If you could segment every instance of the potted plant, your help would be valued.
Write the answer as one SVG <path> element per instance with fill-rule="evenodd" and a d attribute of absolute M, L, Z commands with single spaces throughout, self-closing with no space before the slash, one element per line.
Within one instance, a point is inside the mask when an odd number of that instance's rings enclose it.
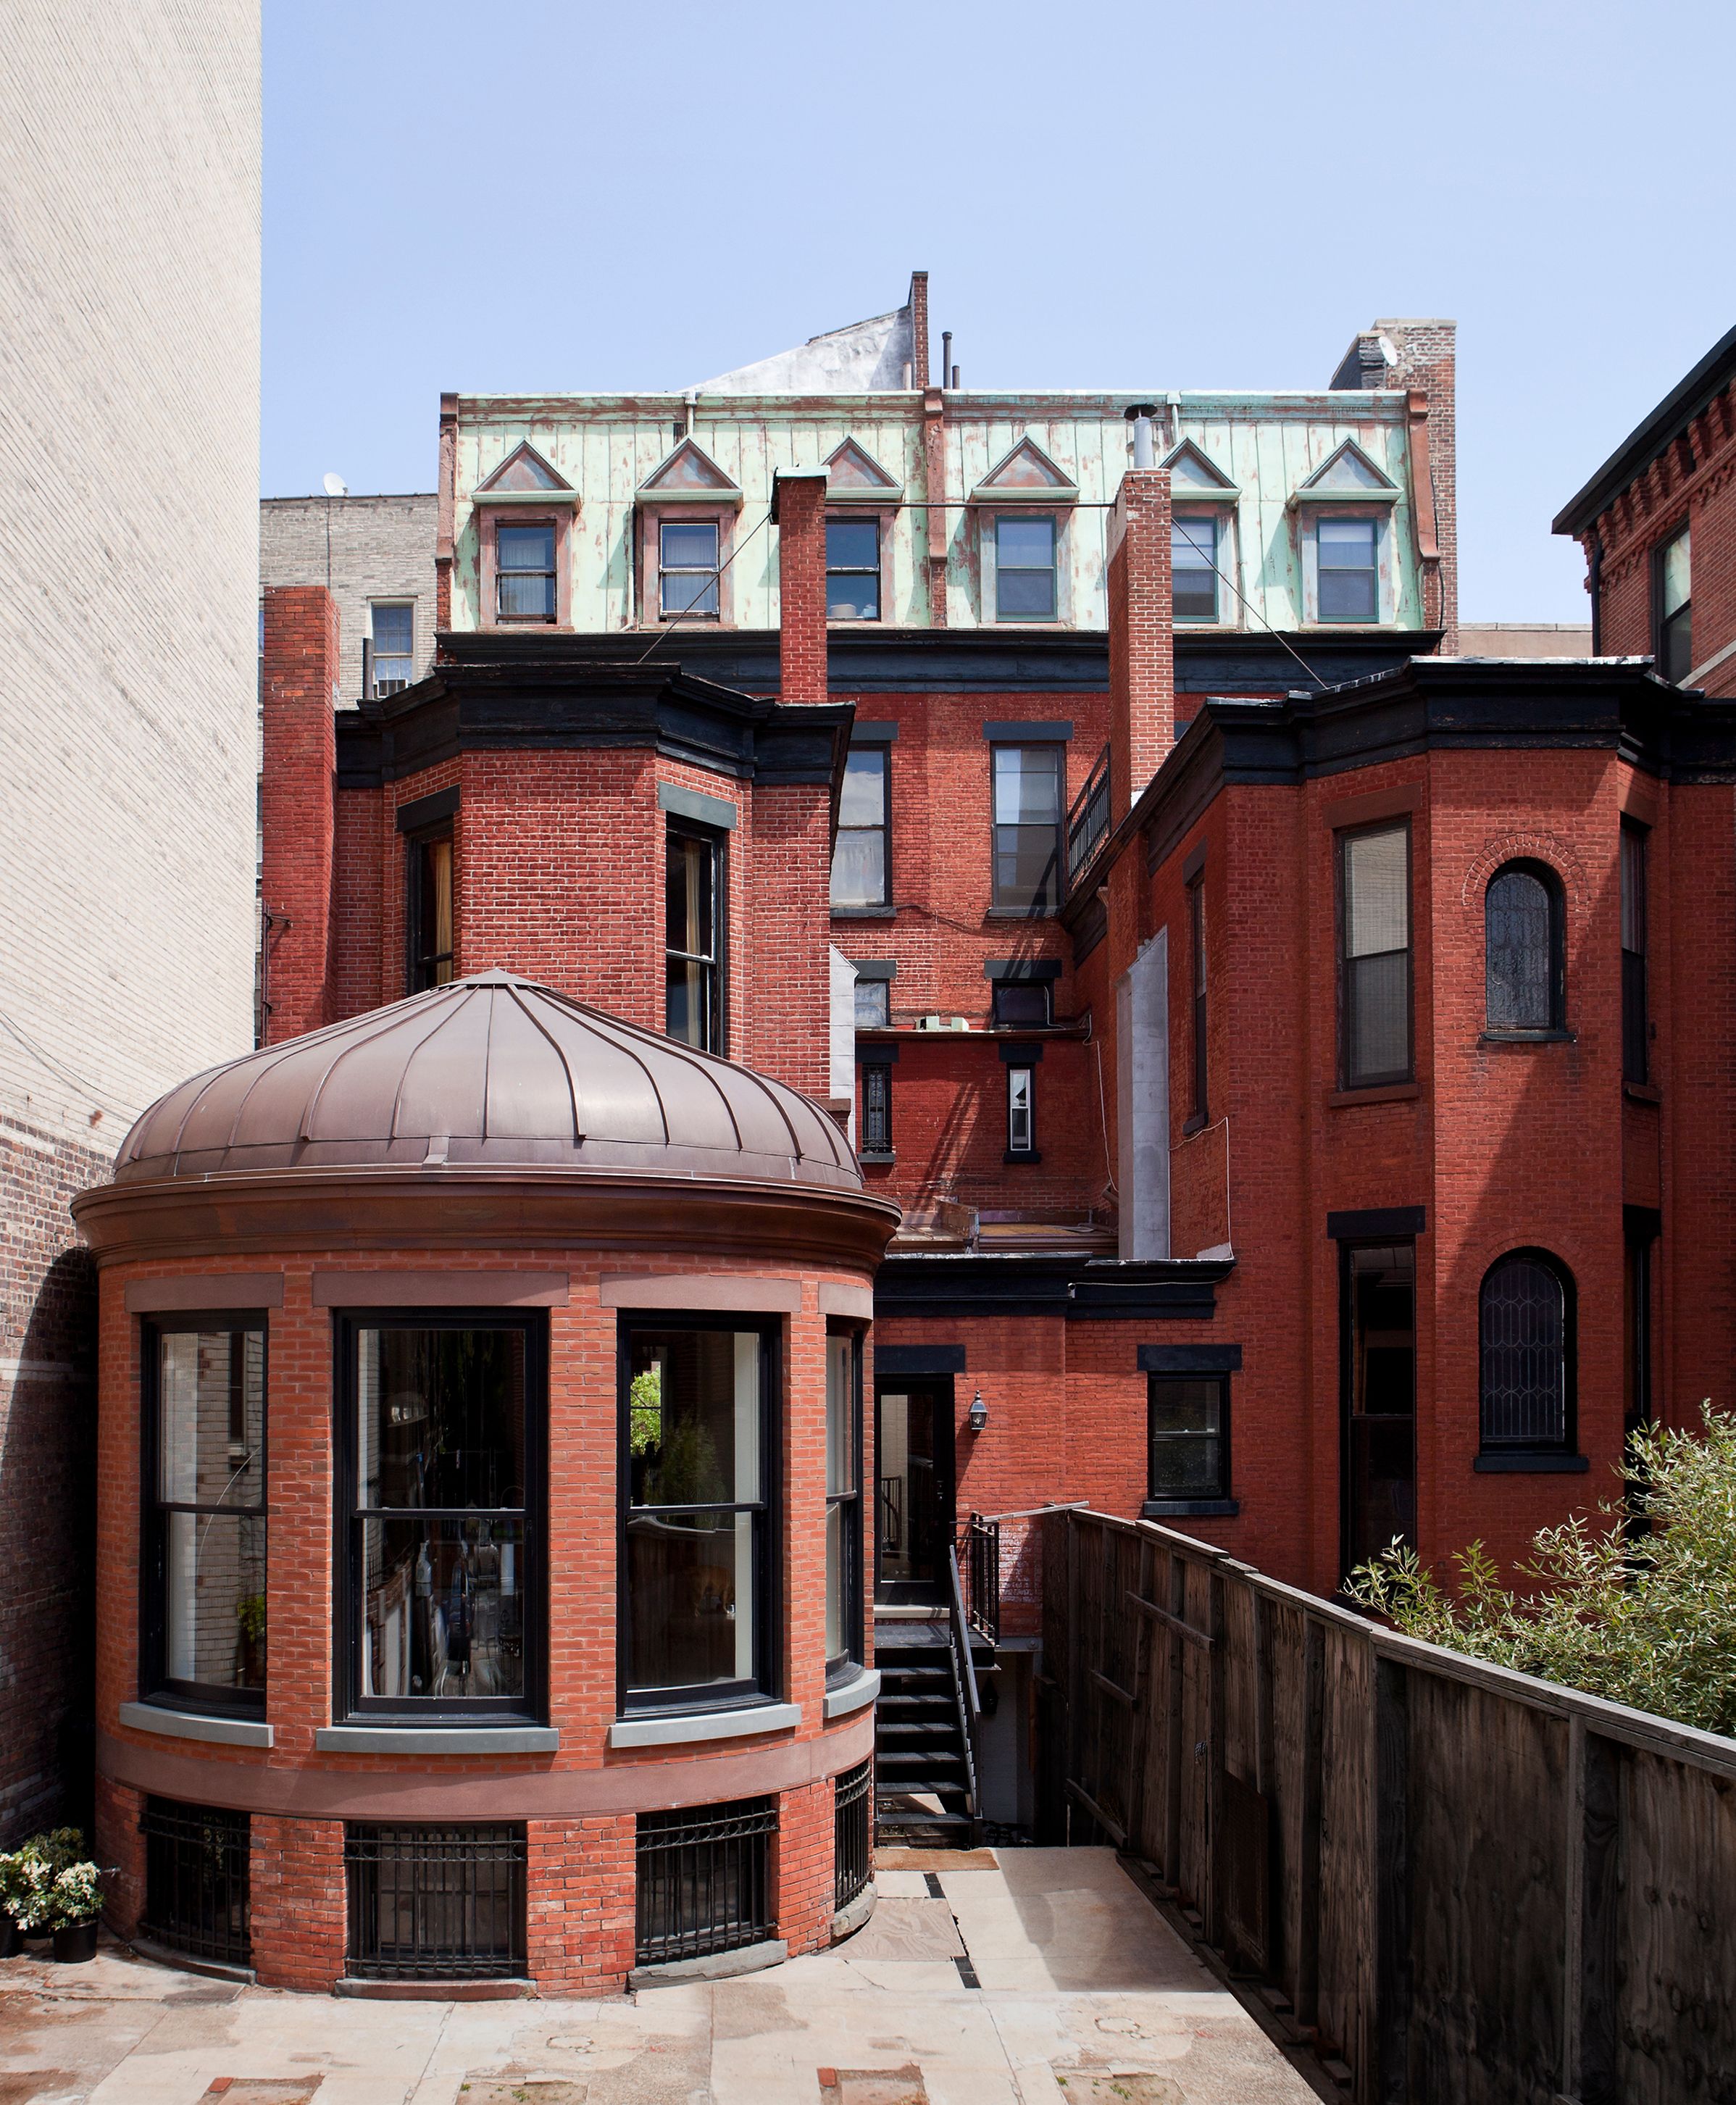
<path fill-rule="evenodd" d="M 83 1857 L 83 1835 L 77 1829 L 64 1828 L 29 1839 L 13 1858 L 6 1911 L 21 1934 L 51 1933 L 55 1959 L 65 1963 L 80 1963 L 95 1957 L 98 1922 L 102 1902 L 100 1867 Z"/>
<path fill-rule="evenodd" d="M 22 1937 L 16 1919 L 16 1909 L 24 1899 L 25 1881 L 22 1865 L 22 1852 L 0 1852 L 0 1959 L 15 1956 L 21 1948 Z"/>
<path fill-rule="evenodd" d="M 56 1873 L 48 1890 L 47 1926 L 52 1930 L 53 1957 L 59 1963 L 83 1963 L 95 1959 L 102 1899 L 100 1867 L 88 1860 L 69 1864 Z"/>

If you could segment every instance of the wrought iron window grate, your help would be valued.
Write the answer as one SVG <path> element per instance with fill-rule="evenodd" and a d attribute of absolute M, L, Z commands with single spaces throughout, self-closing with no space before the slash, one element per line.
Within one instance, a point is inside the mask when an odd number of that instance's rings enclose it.
<path fill-rule="evenodd" d="M 636 1954 L 640 1965 L 703 1956 L 756 1943 L 773 1935 L 768 1839 L 778 1830 L 775 1803 L 757 1799 L 707 1808 L 640 1815 L 637 1821 Z"/>
<path fill-rule="evenodd" d="M 248 1814 L 154 1798 L 147 1799 L 139 1826 L 145 1841 L 146 1897 L 141 1929 L 145 1936 L 168 1948 L 208 1963 L 245 1967 L 250 1964 L 249 1906 L 250 1821 Z"/>
<path fill-rule="evenodd" d="M 841 1910 L 859 1895 L 868 1884 L 871 1872 L 870 1840 L 872 1808 L 872 1774 L 870 1763 L 867 1761 L 838 1775 L 835 1785 L 835 1908 Z"/>
<path fill-rule="evenodd" d="M 526 1839 L 522 1826 L 408 1826 L 365 1823 L 346 1827 L 346 1852 L 349 1896 L 349 1974 L 359 1978 L 418 1980 L 516 1978 L 525 1973 Z"/>

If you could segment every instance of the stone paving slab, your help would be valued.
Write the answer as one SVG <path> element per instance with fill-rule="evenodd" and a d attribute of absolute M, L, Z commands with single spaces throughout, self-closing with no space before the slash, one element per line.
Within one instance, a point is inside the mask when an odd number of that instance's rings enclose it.
<path fill-rule="evenodd" d="M 1303 2105 L 1316 2094 L 1148 1905 L 1105 1850 L 1016 1850 L 999 1854 L 998 1866 L 881 1871 L 876 1919 L 844 1946 L 739 1979 L 676 1985 L 606 2001 L 395 2002 L 305 1996 L 203 1980 L 105 1949 L 91 1965 L 61 1969 L 30 1958 L 0 1962 L 0 2105 Z"/>

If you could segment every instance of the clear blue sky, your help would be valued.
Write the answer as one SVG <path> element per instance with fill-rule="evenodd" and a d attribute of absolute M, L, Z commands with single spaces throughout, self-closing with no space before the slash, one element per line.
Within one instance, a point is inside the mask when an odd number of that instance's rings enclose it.
<path fill-rule="evenodd" d="M 1462 612 L 1469 619 L 1586 619 L 1579 552 L 1549 534 L 1550 517 L 1649 407 L 1736 320 L 1729 138 L 1714 114 L 1736 42 L 1727 6 L 1544 0 L 1369 9 L 1220 0 L 1214 6 L 798 4 L 457 6 L 440 0 L 266 0 L 263 492 L 310 492 L 333 468 L 358 492 L 433 487 L 439 391 L 676 388 L 901 302 L 912 267 L 930 270 L 935 331 L 950 327 L 967 387 L 1292 387 L 1323 385 L 1354 332 L 1378 315 L 1451 315 L 1458 320 Z"/>

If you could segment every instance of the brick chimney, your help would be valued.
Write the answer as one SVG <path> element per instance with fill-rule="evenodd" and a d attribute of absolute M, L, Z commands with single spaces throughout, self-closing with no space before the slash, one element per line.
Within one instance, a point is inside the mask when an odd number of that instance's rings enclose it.
<path fill-rule="evenodd" d="M 281 587 L 266 591 L 262 679 L 261 904 L 270 920 L 265 938 L 265 1041 L 274 1044 L 318 1028 L 328 1021 L 332 936 L 335 748 L 334 690 L 339 674 L 339 618 L 335 603 L 324 587 Z"/>
<path fill-rule="evenodd" d="M 1175 699 L 1171 601 L 1170 476 L 1165 468 L 1136 467 L 1127 470 L 1109 516 L 1108 579 L 1112 804 L 1117 818 L 1131 808 L 1175 741 Z"/>
<path fill-rule="evenodd" d="M 771 516 L 779 530 L 780 698 L 786 703 L 820 703 L 828 699 L 825 539 L 826 470 L 779 470 L 774 477 Z"/>

